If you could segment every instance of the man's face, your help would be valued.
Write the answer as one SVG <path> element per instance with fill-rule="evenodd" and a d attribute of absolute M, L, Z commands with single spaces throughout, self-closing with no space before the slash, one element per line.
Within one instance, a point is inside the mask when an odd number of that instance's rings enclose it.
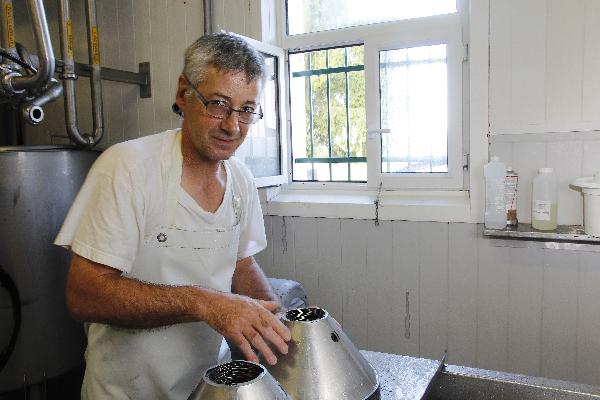
<path fill-rule="evenodd" d="M 184 113 L 183 130 L 184 138 L 182 145 L 187 146 L 199 157 L 198 161 L 215 162 L 228 159 L 242 143 L 246 136 L 250 125 L 239 122 L 238 113 L 234 111 L 226 119 L 219 119 L 208 114 L 205 105 L 192 92 L 192 96 L 186 98 L 184 94 L 188 83 L 184 77 L 180 77 L 176 100 L 177 104 Z M 211 67 L 206 75 L 205 80 L 196 88 L 207 101 L 218 100 L 236 109 L 242 109 L 249 106 L 256 109 L 261 87 L 260 81 L 255 80 L 248 83 L 245 72 L 229 71 L 219 71 Z"/>

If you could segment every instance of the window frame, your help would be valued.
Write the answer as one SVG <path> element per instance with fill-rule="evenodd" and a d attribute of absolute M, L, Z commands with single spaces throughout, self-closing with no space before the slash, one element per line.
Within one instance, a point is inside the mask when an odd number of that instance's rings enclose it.
<path fill-rule="evenodd" d="M 265 43 L 239 34 L 234 34 L 246 41 L 260 52 L 277 58 L 277 87 L 278 95 L 277 110 L 278 108 L 279 146 L 280 174 L 271 176 L 261 177 L 255 177 L 254 180 L 257 188 L 261 188 L 289 183 L 288 164 L 289 153 L 288 146 L 288 125 L 286 100 L 290 94 L 286 89 L 288 85 L 286 76 L 287 70 L 286 66 L 287 62 L 284 50 L 282 48 Z"/>
<path fill-rule="evenodd" d="M 452 190 L 468 190 L 464 183 L 466 173 L 463 160 L 468 152 L 468 138 L 463 139 L 464 118 L 468 118 L 463 111 L 463 105 L 468 103 L 463 93 L 463 60 L 465 53 L 464 29 L 467 10 L 467 0 L 457 0 L 457 13 L 365 25 L 297 35 L 287 35 L 286 4 L 285 0 L 277 1 L 277 10 L 278 20 L 282 22 L 279 31 L 279 43 L 286 52 L 296 52 L 360 44 L 365 46 L 365 107 L 367 127 L 367 183 L 318 181 L 319 182 L 305 182 L 293 181 L 291 174 L 292 168 L 291 145 L 287 155 L 290 186 L 297 187 L 356 188 L 362 186 L 369 188 L 377 188 L 380 184 L 387 190 L 425 189 Z M 430 45 L 447 43 L 448 87 L 448 173 L 404 174 L 381 172 L 380 103 L 379 94 L 379 51 L 400 48 Z M 287 107 L 290 108 L 289 85 L 289 70 L 286 74 Z M 289 131 L 291 136 L 292 126 L 289 120 Z M 286 61 L 286 68 L 290 67 Z"/>

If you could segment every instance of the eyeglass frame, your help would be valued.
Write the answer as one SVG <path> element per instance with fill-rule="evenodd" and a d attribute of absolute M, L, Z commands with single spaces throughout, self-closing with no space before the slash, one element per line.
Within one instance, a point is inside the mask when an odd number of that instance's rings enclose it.
<path fill-rule="evenodd" d="M 259 112 L 250 112 L 242 110 L 236 109 L 226 104 L 224 105 L 222 100 L 207 100 L 198 90 L 191 82 L 191 81 L 184 73 L 183 75 L 187 81 L 187 86 L 191 88 L 199 101 L 204 105 L 208 115 L 212 117 L 224 120 L 230 117 L 234 111 L 238 113 L 238 117 L 238 121 L 243 124 L 248 125 L 254 124 L 264 117 L 264 113 L 263 115 L 262 109 L 259 104 Z M 214 115 L 208 112 L 208 105 L 213 104 L 223 108 L 227 108 L 229 111 L 226 115 L 222 117 Z M 253 122 L 245 122 L 240 119 L 239 118 L 243 114 L 253 114 Z M 254 117 L 258 115 L 258 118 Z"/>

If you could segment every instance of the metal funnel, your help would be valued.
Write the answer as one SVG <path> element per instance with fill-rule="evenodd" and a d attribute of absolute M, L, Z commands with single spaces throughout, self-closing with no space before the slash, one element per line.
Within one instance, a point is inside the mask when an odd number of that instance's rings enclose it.
<path fill-rule="evenodd" d="M 262 365 L 246 361 L 237 360 L 209 368 L 205 373 L 203 379 L 187 400 L 290 400 L 284 389 L 279 385 Z"/>
<path fill-rule="evenodd" d="M 293 400 L 372 400 L 379 399 L 379 381 L 377 373 L 361 354 L 342 330 L 338 322 L 323 309 L 311 307 L 289 310 L 281 320 L 291 331 L 291 340 L 288 355 L 279 355 L 277 364 L 267 367 Z"/>

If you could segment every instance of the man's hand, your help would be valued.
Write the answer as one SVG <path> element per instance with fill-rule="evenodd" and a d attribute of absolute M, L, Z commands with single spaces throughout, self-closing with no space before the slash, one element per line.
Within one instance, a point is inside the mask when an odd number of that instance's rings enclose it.
<path fill-rule="evenodd" d="M 280 308 L 279 302 L 258 300 L 245 296 L 226 293 L 218 293 L 208 308 L 205 320 L 211 327 L 233 342 L 249 361 L 260 362 L 257 356 L 252 349 L 252 346 L 258 350 L 270 365 L 277 363 L 277 358 L 267 343 L 272 344 L 281 354 L 287 354 L 288 350 L 287 342 L 291 339 L 290 330 L 272 313 Z"/>

